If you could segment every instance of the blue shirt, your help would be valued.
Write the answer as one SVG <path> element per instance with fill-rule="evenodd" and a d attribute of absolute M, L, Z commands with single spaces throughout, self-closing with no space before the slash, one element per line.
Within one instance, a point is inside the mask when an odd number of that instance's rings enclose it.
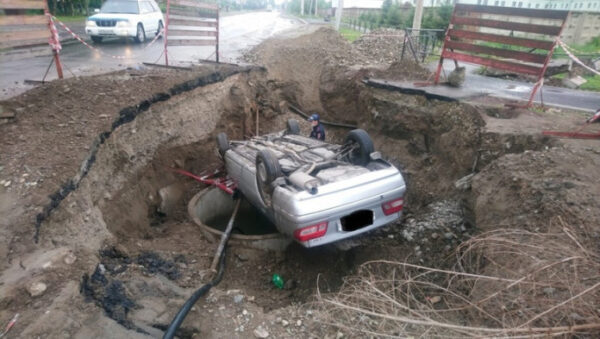
<path fill-rule="evenodd" d="M 322 124 L 320 122 L 315 126 L 314 126 L 311 132 L 310 137 L 310 138 L 314 138 L 323 141 L 325 140 L 325 130 Z"/>

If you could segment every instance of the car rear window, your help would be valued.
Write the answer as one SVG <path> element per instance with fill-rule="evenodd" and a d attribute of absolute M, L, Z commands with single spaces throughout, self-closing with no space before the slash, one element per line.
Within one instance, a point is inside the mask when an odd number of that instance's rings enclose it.
<path fill-rule="evenodd" d="M 103 4 L 101 8 L 101 13 L 116 13 L 135 14 L 139 14 L 139 9 L 137 1 L 126 1 L 120 0 L 122 1 L 108 1 Z"/>

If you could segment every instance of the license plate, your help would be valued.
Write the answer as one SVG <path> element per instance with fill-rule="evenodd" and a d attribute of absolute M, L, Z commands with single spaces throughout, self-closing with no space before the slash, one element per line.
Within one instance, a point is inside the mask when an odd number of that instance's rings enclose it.
<path fill-rule="evenodd" d="M 345 216 L 340 219 L 343 230 L 348 232 L 357 230 L 364 227 L 369 226 L 373 224 L 373 211 L 369 210 L 359 210 L 349 215 Z"/>

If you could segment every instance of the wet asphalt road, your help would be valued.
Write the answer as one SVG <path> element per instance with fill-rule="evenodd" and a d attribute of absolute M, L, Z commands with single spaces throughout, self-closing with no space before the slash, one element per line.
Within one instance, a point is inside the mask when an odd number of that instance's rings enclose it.
<path fill-rule="evenodd" d="M 148 36 L 145 44 L 137 44 L 129 39 L 108 38 L 100 44 L 89 44 L 100 49 L 104 54 L 93 51 L 78 42 L 72 42 L 64 46 L 61 52 L 61 60 L 64 66 L 64 73 L 66 77 L 77 75 L 89 75 L 122 69 L 128 67 L 136 67 L 143 62 L 158 63 L 164 64 L 163 48 L 164 44 L 162 39 L 157 40 L 154 44 L 149 45 L 154 36 Z M 242 52 L 279 32 L 302 25 L 299 21 L 284 17 L 278 12 L 254 12 L 222 17 L 220 25 L 220 53 L 222 62 L 235 62 Z M 35 80 L 41 80 L 45 73 L 51 60 L 50 55 L 36 56 L 27 53 L 0 56 L 0 86 L 3 90 L 0 94 L 0 98 L 6 98 L 17 94 L 32 87 L 22 83 L 25 79 Z M 186 65 L 204 59 L 214 60 L 214 46 L 174 47 L 170 46 L 169 51 L 169 65 Z M 48 73 L 47 80 L 57 79 L 56 70 L 53 66 Z M 107 55 L 128 57 L 124 59 L 111 58 Z"/>
<path fill-rule="evenodd" d="M 531 91 L 533 84 L 527 82 L 512 80 L 507 80 L 483 76 L 474 73 L 479 66 L 467 64 L 460 64 L 467 67 L 467 73 L 463 87 L 459 90 L 460 94 L 466 96 L 474 96 L 486 94 L 495 97 L 512 100 L 517 100 L 525 102 L 529 100 Z M 596 92 L 577 90 L 559 87 L 547 86 L 543 86 L 542 93 L 539 90 L 534 98 L 535 103 L 540 103 L 542 94 L 544 104 L 559 107 L 584 111 L 593 112 L 600 108 L 600 93 Z M 445 60 L 444 68 L 447 75 L 454 69 L 454 62 L 450 60 Z M 430 69 L 434 70 L 438 63 L 430 65 Z"/>

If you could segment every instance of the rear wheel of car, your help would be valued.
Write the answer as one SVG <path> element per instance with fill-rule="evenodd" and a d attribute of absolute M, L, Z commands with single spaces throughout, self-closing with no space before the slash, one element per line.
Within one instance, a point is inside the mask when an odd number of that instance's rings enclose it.
<path fill-rule="evenodd" d="M 135 38 L 135 41 L 138 43 L 142 43 L 144 42 L 146 38 L 144 29 L 142 24 L 140 22 L 137 26 L 137 30 Z"/>
<path fill-rule="evenodd" d="M 281 169 L 277 157 L 271 150 L 263 149 L 258 152 L 256 159 L 256 176 L 258 191 L 265 206 L 270 207 L 272 206 L 272 196 L 274 189 L 272 184 L 276 179 L 282 175 Z"/>
<path fill-rule="evenodd" d="M 297 120 L 293 119 L 288 119 L 287 122 L 287 134 L 291 134 L 296 135 L 300 134 L 300 128 Z"/>
<path fill-rule="evenodd" d="M 156 35 L 161 34 L 159 33 L 163 30 L 164 26 L 162 21 L 159 21 L 158 25 L 158 29 L 157 30 Z M 163 37 L 162 36 L 160 37 L 159 38 L 159 39 Z"/>
<path fill-rule="evenodd" d="M 230 148 L 227 135 L 223 132 L 222 132 L 217 135 L 217 143 L 218 151 L 221 157 L 223 158 L 226 152 Z"/>
<path fill-rule="evenodd" d="M 101 43 L 103 39 L 103 37 L 99 36 L 91 36 L 91 40 L 95 43 Z"/>
<path fill-rule="evenodd" d="M 364 166 L 368 164 L 370 160 L 370 154 L 374 152 L 374 148 L 372 140 L 366 131 L 360 129 L 356 129 L 349 132 L 346 139 L 345 145 L 351 146 L 353 149 L 348 155 L 349 162 L 355 165 Z"/>

